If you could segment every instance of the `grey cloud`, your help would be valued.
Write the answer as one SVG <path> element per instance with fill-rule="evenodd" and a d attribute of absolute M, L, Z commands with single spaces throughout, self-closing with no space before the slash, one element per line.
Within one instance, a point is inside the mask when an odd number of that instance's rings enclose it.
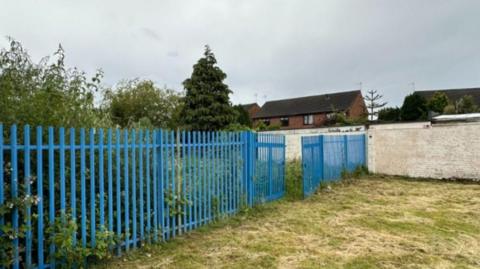
<path fill-rule="evenodd" d="M 276 99 L 359 88 L 358 82 L 363 82 L 364 89 L 377 88 L 392 105 L 398 105 L 412 89 L 411 81 L 420 89 L 480 86 L 480 16 L 480 0 L 415 0 L 393 1 L 374 0 L 276 1 L 144 1 L 140 2 L 94 1 L 71 2 L 57 1 L 42 2 L 30 1 L 3 1 L 1 9 L 10 11 L 0 16 L 0 36 L 10 35 L 21 41 L 36 58 L 54 52 L 58 43 L 62 43 L 67 53 L 68 63 L 89 71 L 100 67 L 104 70 L 106 83 L 113 84 L 123 78 L 144 77 L 180 90 L 182 81 L 191 74 L 193 64 L 202 56 L 204 44 L 209 44 L 216 55 L 219 65 L 228 75 L 227 82 L 234 93 L 232 98 L 235 103 L 256 101 L 255 95 Z"/>
<path fill-rule="evenodd" d="M 157 41 L 161 41 L 162 40 L 160 36 L 161 35 L 158 35 L 155 31 L 151 29 L 146 27 L 142 27 L 141 30 L 144 34 L 150 38 L 151 38 Z"/>

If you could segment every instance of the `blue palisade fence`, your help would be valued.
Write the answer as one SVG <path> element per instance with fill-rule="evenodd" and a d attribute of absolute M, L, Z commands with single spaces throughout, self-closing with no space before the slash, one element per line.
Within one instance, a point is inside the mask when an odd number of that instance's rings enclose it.
<path fill-rule="evenodd" d="M 305 197 L 310 196 L 319 186 L 323 182 L 337 180 L 341 178 L 341 173 L 345 170 L 351 172 L 357 167 L 366 165 L 366 139 L 365 134 L 352 134 L 348 135 L 330 135 L 308 136 L 302 137 L 302 154 L 303 176 L 303 192 Z"/>
<path fill-rule="evenodd" d="M 12 236 L 8 243 L 13 255 L 13 268 L 53 268 L 62 261 L 54 258 L 58 248 L 49 238 L 48 228 L 59 220 L 64 221 L 68 218 L 79 226 L 72 239 L 73 244 L 83 247 L 95 247 L 100 233 L 106 231 L 112 232 L 118 241 L 109 247 L 118 255 L 125 251 L 150 243 L 167 240 L 223 217 L 235 214 L 244 207 L 279 199 L 284 195 L 285 141 L 284 136 L 249 132 L 215 132 L 151 130 L 142 130 L 49 128 L 23 126 L 20 136 L 15 124 L 8 131 L 0 123 L 0 207 L 9 209 L 9 202 L 19 198 L 25 199 L 35 197 L 31 203 L 25 202 L 22 207 L 10 206 L 12 210 L 0 215 L 0 225 L 11 225 L 13 234 L 25 234 L 21 236 Z"/>

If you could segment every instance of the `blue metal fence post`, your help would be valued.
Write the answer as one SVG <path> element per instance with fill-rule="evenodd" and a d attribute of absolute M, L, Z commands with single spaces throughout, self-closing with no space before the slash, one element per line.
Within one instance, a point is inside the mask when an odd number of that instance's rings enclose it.
<path fill-rule="evenodd" d="M 302 161 L 301 159 L 302 177 L 302 182 L 303 196 L 305 197 L 307 192 L 306 185 L 307 174 L 306 167 L 306 145 L 305 146 L 306 141 L 306 137 L 302 136 L 301 139 L 301 148 L 302 156 L 301 154 Z"/>
<path fill-rule="evenodd" d="M 132 147 L 131 156 L 131 187 L 132 209 L 132 238 L 133 248 L 135 249 L 137 246 L 137 204 L 138 202 L 136 196 L 137 191 L 136 190 L 136 178 L 137 180 L 136 164 L 137 146 L 136 131 L 134 128 L 131 132 L 131 149 Z"/>
<path fill-rule="evenodd" d="M 325 178 L 325 174 L 324 173 L 325 169 L 324 152 L 324 137 L 322 134 L 319 138 L 319 150 L 320 164 L 319 166 L 321 171 L 320 174 L 320 179 L 322 182 Z"/>
<path fill-rule="evenodd" d="M 90 165 L 90 244 L 92 248 L 96 246 L 96 213 L 95 215 L 96 208 L 96 204 L 95 199 L 96 201 L 95 176 L 95 129 L 91 128 L 89 132 L 89 151 L 90 157 L 89 155 Z"/>
<path fill-rule="evenodd" d="M 121 206 L 121 153 L 120 145 L 121 135 L 120 130 L 116 128 L 115 133 L 115 152 L 116 174 L 116 228 L 116 234 L 118 241 L 121 236 L 121 219 L 122 217 Z M 118 257 L 121 253 L 121 246 L 120 241 L 117 246 L 117 253 Z"/>
<path fill-rule="evenodd" d="M 164 157 L 163 149 L 164 145 L 163 138 L 163 131 L 160 129 L 157 133 L 157 137 L 155 138 L 157 142 L 158 148 L 157 156 L 158 156 L 157 160 L 158 168 L 157 166 L 158 188 L 158 212 L 159 210 L 158 216 L 160 219 L 159 223 L 162 237 L 163 242 L 166 238 L 164 208 L 165 210 L 164 201 L 164 160 L 163 155 Z"/>
<path fill-rule="evenodd" d="M 150 172 L 150 152 L 149 150 L 151 145 L 150 144 L 150 133 L 148 129 L 147 129 L 145 134 L 146 154 L 145 153 L 146 159 L 146 197 L 147 203 L 146 201 L 147 222 L 147 227 L 146 227 L 148 243 L 151 243 L 152 236 L 151 231 L 151 218 L 152 214 L 151 209 L 151 190 L 150 185 L 151 187 Z"/>
<path fill-rule="evenodd" d="M 36 136 L 37 170 L 37 195 L 39 199 L 37 206 L 38 221 L 37 224 L 37 235 L 38 239 L 37 246 L 37 263 L 39 268 L 43 268 L 44 264 L 44 226 L 43 219 L 44 221 L 43 212 L 43 203 L 44 199 L 43 194 L 43 163 L 42 140 L 42 127 L 38 126 L 36 129 Z"/>
<path fill-rule="evenodd" d="M 344 159 L 345 163 L 344 165 L 344 169 L 348 171 L 349 170 L 348 159 L 348 136 L 346 135 L 345 134 L 343 138 L 344 146 Z"/>
<path fill-rule="evenodd" d="M 130 230 L 129 209 L 130 211 L 129 204 L 129 168 L 128 163 L 129 151 L 128 134 L 128 130 L 124 130 L 124 164 L 124 188 L 125 192 L 124 201 L 124 223 L 125 243 L 125 247 L 128 252 L 130 245 Z"/>
<path fill-rule="evenodd" d="M 80 187 L 81 193 L 81 235 L 82 247 L 85 248 L 87 243 L 86 230 L 86 174 L 86 159 L 85 154 L 86 156 L 85 139 L 85 129 L 81 127 L 80 134 L 80 178 L 81 183 Z"/>
<path fill-rule="evenodd" d="M 113 181 L 112 160 L 112 129 L 108 128 L 107 139 L 107 157 L 108 155 L 107 163 L 108 191 L 108 230 L 113 233 Z"/>
<path fill-rule="evenodd" d="M 74 128 L 70 128 L 70 181 L 70 201 L 71 213 L 72 221 L 76 222 L 77 221 L 76 214 L 76 201 L 77 203 L 76 194 L 76 166 L 75 139 L 75 130 Z M 77 233 L 75 232 L 72 237 L 72 246 L 76 246 L 77 237 Z"/>
<path fill-rule="evenodd" d="M 49 224 L 53 226 L 55 219 L 55 198 L 54 193 L 55 195 L 54 188 L 54 128 L 49 126 L 48 131 L 48 152 L 49 168 L 48 172 L 49 180 L 48 186 L 49 190 Z M 50 261 L 50 267 L 55 269 L 55 261 L 54 256 L 55 250 L 55 246 L 52 242 L 50 245 L 50 249 L 49 253 L 51 258 Z"/>
<path fill-rule="evenodd" d="M 66 197 L 66 193 L 65 172 L 65 132 L 63 127 L 62 126 L 59 130 L 60 146 L 60 161 L 59 159 L 60 165 L 60 210 L 62 221 L 63 222 L 65 221 L 65 217 L 66 211 L 65 207 L 66 201 L 65 203 Z"/>
<path fill-rule="evenodd" d="M 267 201 L 268 201 L 272 195 L 273 181 L 273 147 L 274 145 L 272 141 L 273 136 L 271 134 L 267 136 L 268 157 L 268 182 Z"/>
<path fill-rule="evenodd" d="M 244 185 L 246 197 L 245 197 L 250 208 L 253 204 L 253 178 L 252 169 L 253 149 L 252 145 L 253 137 L 253 132 L 249 131 L 248 131 L 244 133 L 244 153 L 245 179 L 245 183 Z"/>
<path fill-rule="evenodd" d="M 141 243 L 143 243 L 145 234 L 144 223 L 144 180 L 143 176 L 144 176 L 143 172 L 144 168 L 143 159 L 143 146 L 144 148 L 143 139 L 144 139 L 143 134 L 143 130 L 139 130 L 138 133 L 138 144 L 139 152 L 138 154 L 139 158 L 138 162 L 139 186 L 138 185 L 139 193 L 139 213 L 140 239 L 139 239 Z"/>
<path fill-rule="evenodd" d="M 30 172 L 30 132 L 30 128 L 27 124 L 24 128 L 24 167 L 25 189 L 26 195 L 31 196 L 31 184 L 32 182 Z M 25 240 L 26 240 L 26 254 L 25 252 L 26 260 L 26 267 L 29 268 L 32 266 L 32 239 L 31 210 L 31 206 L 29 203 L 26 208 L 26 224 L 27 228 Z M 0 132 L 0 136 L 4 136 L 2 132 Z M 3 166 L 3 162 L 0 162 L 0 165 Z"/>
<path fill-rule="evenodd" d="M 158 199 L 158 190 L 159 170 L 158 172 L 159 162 L 157 157 L 158 149 L 157 142 L 158 142 L 157 138 L 158 132 L 157 130 L 153 130 L 152 135 L 152 166 L 153 182 L 152 186 L 153 190 L 153 201 L 152 199 L 153 207 L 153 211 L 154 241 L 157 242 L 158 240 L 158 225 L 159 221 L 158 214 L 157 214 L 159 209 L 158 208 L 159 204 Z"/>
<path fill-rule="evenodd" d="M 251 204 L 253 205 L 255 201 L 256 192 L 255 179 L 256 167 L 257 157 L 258 159 L 257 145 L 258 135 L 254 133 L 251 133 L 249 141 L 249 160 L 250 172 L 249 170 L 250 178 L 250 186 L 251 200 Z"/>
<path fill-rule="evenodd" d="M 100 229 L 104 229 L 105 220 L 104 213 L 104 195 L 105 197 L 104 188 L 104 164 L 105 166 L 104 159 L 104 131 L 103 129 L 99 129 L 99 168 L 98 172 L 99 180 L 99 189 L 98 187 L 99 195 L 99 201 L 100 215 L 99 213 L 100 220 L 99 225 L 100 223 Z"/>
<path fill-rule="evenodd" d="M 187 201 L 187 192 L 186 187 L 187 189 L 186 181 L 187 183 L 186 166 L 186 134 L 184 130 L 182 130 L 181 133 L 181 139 L 180 143 L 181 149 L 181 155 L 180 159 L 182 167 L 182 171 L 178 172 L 181 173 L 181 182 L 182 190 L 181 194 L 183 198 L 184 201 Z M 187 232 L 187 203 L 183 203 L 183 213 L 182 226 L 179 227 L 179 231 L 180 233 L 185 232 Z M 180 132 L 179 134 L 176 135 L 180 135 Z"/>
<path fill-rule="evenodd" d="M 17 198 L 18 190 L 18 184 L 17 149 L 17 125 L 12 125 L 10 130 L 11 158 L 11 170 L 12 168 L 11 177 L 11 196 L 13 199 Z M 15 237 L 13 240 L 13 251 L 14 257 L 13 268 L 19 268 L 19 238 Z M 18 208 L 15 207 L 12 214 L 12 219 L 13 231 L 16 235 L 19 229 L 19 215 Z"/>
<path fill-rule="evenodd" d="M 2 206 L 4 202 L 4 165 L 3 156 L 4 152 L 3 137 L 3 126 L 4 125 L 0 124 L 0 206 Z M 3 225 L 4 223 L 4 219 L 3 215 L 0 215 L 0 225 Z"/>

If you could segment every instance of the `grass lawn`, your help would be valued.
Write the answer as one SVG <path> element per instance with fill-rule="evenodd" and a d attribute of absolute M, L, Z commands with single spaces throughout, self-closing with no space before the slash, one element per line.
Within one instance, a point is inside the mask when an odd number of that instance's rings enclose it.
<path fill-rule="evenodd" d="M 480 185 L 376 177 L 356 180 L 349 184 L 338 184 L 323 190 L 310 198 L 302 201 L 279 201 L 262 206 L 235 218 L 208 226 L 164 244 L 144 248 L 127 256 L 100 266 L 100 268 L 480 268 Z"/>

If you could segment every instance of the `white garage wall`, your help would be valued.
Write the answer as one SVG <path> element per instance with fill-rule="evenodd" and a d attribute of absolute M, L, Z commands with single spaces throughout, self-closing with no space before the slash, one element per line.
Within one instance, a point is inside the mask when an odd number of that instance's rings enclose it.
<path fill-rule="evenodd" d="M 374 125 L 368 129 L 368 162 L 369 170 L 376 173 L 428 178 L 453 178 L 480 179 L 480 122 L 473 123 L 452 123 L 432 124 L 428 122 L 417 123 Z"/>

